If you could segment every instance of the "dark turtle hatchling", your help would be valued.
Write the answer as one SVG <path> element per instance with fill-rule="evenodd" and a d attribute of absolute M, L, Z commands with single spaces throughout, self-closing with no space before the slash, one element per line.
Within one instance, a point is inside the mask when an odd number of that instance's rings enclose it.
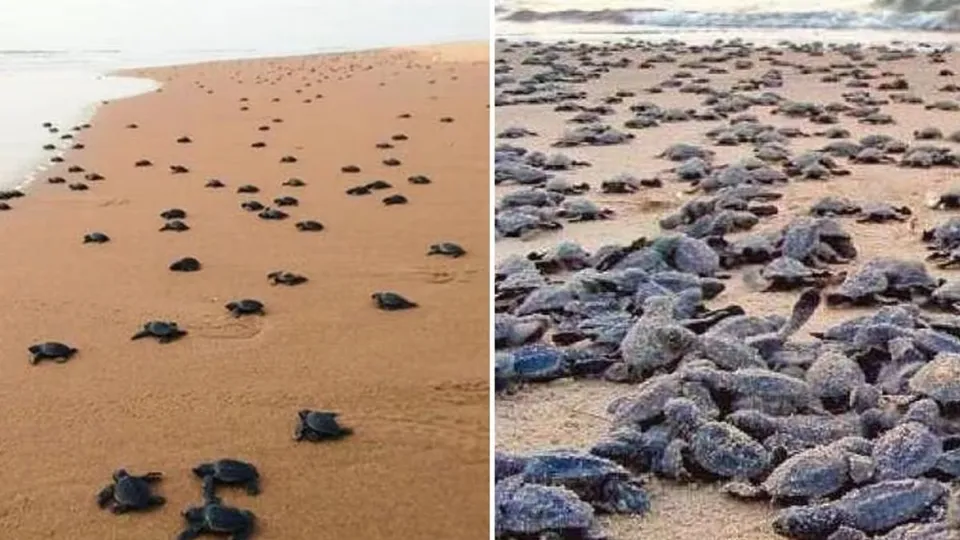
<path fill-rule="evenodd" d="M 907 221 L 908 217 L 912 215 L 911 210 L 906 206 L 894 206 L 882 203 L 868 203 L 863 206 L 859 215 L 856 220 L 859 223 L 881 223 L 889 221 L 897 221 L 902 222 Z"/>
<path fill-rule="evenodd" d="M 204 506 L 187 508 L 182 514 L 187 526 L 178 536 L 176 540 L 193 540 L 205 534 L 230 535 L 232 540 L 248 540 L 252 535 L 255 525 L 255 516 L 252 512 L 224 505 L 221 499 L 214 494 L 213 479 L 208 477 L 204 483 Z"/>
<path fill-rule="evenodd" d="M 275 198 L 273 202 L 278 206 L 298 206 L 299 202 L 297 199 L 291 196 L 284 196 Z"/>
<path fill-rule="evenodd" d="M 418 304 L 410 301 L 398 294 L 393 292 L 374 292 L 371 296 L 379 309 L 390 311 L 401 310 L 418 307 Z"/>
<path fill-rule="evenodd" d="M 304 232 L 311 231 L 321 231 L 325 228 L 321 223 L 313 220 L 306 220 L 295 223 L 296 228 L 300 231 Z"/>
<path fill-rule="evenodd" d="M 269 220 L 280 220 L 285 219 L 290 216 L 281 210 L 269 208 L 266 208 L 257 215 L 262 219 Z"/>
<path fill-rule="evenodd" d="M 258 300 L 250 299 L 243 299 L 239 300 L 233 301 L 225 305 L 225 308 L 232 313 L 234 317 L 239 317 L 245 315 L 257 314 L 258 315 L 265 315 L 264 304 Z"/>
<path fill-rule="evenodd" d="M 282 185 L 292 187 L 301 187 L 306 186 L 306 183 L 301 179 L 294 177 L 292 177 L 282 183 Z"/>
<path fill-rule="evenodd" d="M 42 360 L 48 359 L 53 360 L 59 363 L 63 363 L 67 361 L 78 352 L 78 349 L 69 346 L 58 342 L 46 342 L 32 345 L 28 349 L 32 356 L 30 360 L 30 364 L 35 364 Z"/>
<path fill-rule="evenodd" d="M 208 188 L 219 188 L 226 187 L 224 183 L 218 179 L 210 179 L 205 183 L 205 187 Z"/>
<path fill-rule="evenodd" d="M 176 322 L 168 321 L 149 321 L 143 325 L 143 329 L 132 336 L 130 340 L 136 340 L 148 337 L 154 337 L 161 343 L 168 343 L 178 339 L 186 335 L 187 331 L 179 329 Z"/>
<path fill-rule="evenodd" d="M 99 232 L 94 232 L 86 234 L 83 238 L 83 244 L 92 243 L 105 243 L 110 241 L 110 238 L 106 234 Z"/>
<path fill-rule="evenodd" d="M 291 286 L 302 284 L 308 281 L 308 277 L 285 271 L 275 271 L 268 274 L 267 277 L 273 286 L 280 284 Z"/>
<path fill-rule="evenodd" d="M 416 175 L 408 177 L 408 182 L 412 184 L 419 185 L 424 185 L 432 183 L 431 179 L 423 175 Z"/>
<path fill-rule="evenodd" d="M 241 208 L 250 212 L 260 211 L 264 209 L 264 205 L 258 201 L 252 200 L 250 201 L 246 201 L 240 204 Z"/>
<path fill-rule="evenodd" d="M 164 231 L 168 231 L 183 232 L 189 230 L 190 228 L 186 223 L 178 219 L 176 219 L 167 222 L 158 230 L 162 232 Z"/>
<path fill-rule="evenodd" d="M 259 188 L 253 185 L 247 184 L 241 186 L 237 188 L 237 193 L 255 193 L 259 192 Z"/>
<path fill-rule="evenodd" d="M 195 475 L 205 481 L 211 478 L 214 484 L 237 485 L 243 485 L 250 495 L 256 495 L 260 493 L 259 480 L 259 473 L 255 465 L 234 459 L 224 458 L 212 462 L 202 463 L 192 469 Z"/>
<path fill-rule="evenodd" d="M 466 252 L 462 247 L 457 244 L 449 242 L 441 242 L 430 246 L 427 255 L 441 255 L 448 256 L 452 258 L 458 258 L 466 254 Z"/>
<path fill-rule="evenodd" d="M 170 271 L 189 272 L 198 271 L 201 267 L 201 263 L 196 258 L 190 257 L 185 257 L 174 262 L 169 267 Z"/>
<path fill-rule="evenodd" d="M 519 476 L 498 481 L 495 487 L 495 525 L 497 538 L 581 538 L 585 539 L 598 538 L 594 534 L 595 521 L 593 508 L 582 500 L 572 491 L 562 487 L 548 486 L 524 483 Z"/>
<path fill-rule="evenodd" d="M 160 217 L 166 220 L 181 219 L 186 218 L 187 213 L 183 210 L 178 208 L 173 208 L 161 212 Z"/>
<path fill-rule="evenodd" d="M 113 483 L 107 486 L 100 491 L 97 497 L 98 505 L 102 508 L 109 507 L 112 512 L 116 514 L 139 510 L 145 510 L 160 506 L 166 502 L 164 498 L 152 494 L 151 484 L 161 480 L 162 473 L 152 472 L 142 476 L 132 476 L 126 470 L 120 469 L 113 473 Z"/>
<path fill-rule="evenodd" d="M 312 442 L 318 442 L 326 440 L 334 440 L 342 438 L 353 433 L 352 429 L 340 425 L 337 420 L 338 413 L 305 409 L 298 412 L 298 424 L 295 430 L 294 440 L 299 441 L 306 440 Z"/>
<path fill-rule="evenodd" d="M 389 189 L 393 186 L 391 184 L 383 180 L 376 180 L 366 184 L 363 186 L 369 190 L 380 190 Z"/>
<path fill-rule="evenodd" d="M 383 204 L 388 206 L 391 205 L 405 204 L 408 203 L 408 199 L 404 195 L 396 194 L 386 197 L 382 200 Z"/>

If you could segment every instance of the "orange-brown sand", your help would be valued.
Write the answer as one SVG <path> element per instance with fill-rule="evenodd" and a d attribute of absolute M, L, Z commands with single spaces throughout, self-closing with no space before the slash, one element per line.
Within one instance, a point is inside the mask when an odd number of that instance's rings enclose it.
<path fill-rule="evenodd" d="M 256 512 L 260 539 L 486 538 L 488 534 L 488 67 L 485 44 L 457 45 L 446 55 L 399 49 L 324 56 L 222 62 L 134 71 L 164 83 L 161 91 L 105 104 L 78 138 L 87 148 L 66 154 L 66 162 L 45 174 L 80 180 L 65 169 L 74 164 L 107 177 L 82 193 L 38 180 L 0 221 L 4 259 L 0 272 L 4 306 L 0 320 L 0 463 L 0 538 L 171 539 L 182 529 L 181 509 L 201 501 L 200 482 L 189 470 L 203 461 L 229 456 L 255 463 L 262 477 L 262 494 L 254 498 L 239 489 L 221 489 L 226 503 Z M 122 466 L 134 473 L 164 472 L 158 491 L 168 502 L 154 512 L 116 516 L 97 508 L 94 496 Z M 355 434 L 336 443 L 297 443 L 292 440 L 298 409 L 332 409 Z M 45 340 L 62 341 L 81 349 L 69 363 L 29 365 L 26 346 Z M 130 336 L 150 319 L 176 320 L 189 334 L 178 342 L 130 341 Z M 300 199 L 285 221 L 265 221 L 239 207 L 244 200 L 270 201 L 284 194 Z M 371 292 L 393 290 L 420 304 L 418 309 L 386 313 L 373 306 Z M 239 297 L 263 300 L 267 316 L 231 318 L 223 304 Z M 187 211 L 188 232 L 160 232 L 160 211 L 177 206 Z M 282 269 L 306 275 L 310 282 L 296 287 L 270 286 L 265 274 Z M 426 256 L 428 245 L 442 241 L 458 242 L 469 252 L 459 259 Z M 345 195 L 347 187 L 383 179 L 394 188 L 359 197 Z M 174 273 L 167 265 L 185 255 L 198 258 L 204 267 L 197 273 Z M 91 231 L 105 232 L 112 242 L 83 246 L 81 237 Z M 324 232 L 297 232 L 295 221 L 320 220 Z M 385 151 L 374 146 L 401 132 L 410 138 Z M 399 192 L 410 204 L 385 207 L 380 198 Z M 236 187 L 249 183 L 261 188 L 257 195 L 236 194 Z M 305 180 L 305 188 L 281 186 L 291 176 Z M 411 175 L 428 175 L 430 185 L 409 184 Z M 221 178 L 227 188 L 205 189 L 209 178 Z M 360 175 L 340 172 L 348 163 L 361 167 Z M 174 163 L 188 167 L 189 174 L 170 174 Z M 397 168 L 381 164 L 388 156 L 402 160 Z M 134 168 L 139 159 L 152 160 L 154 167 Z M 283 155 L 295 155 L 297 163 L 280 163 Z M 189 135 L 192 144 L 174 142 Z"/>
<path fill-rule="evenodd" d="M 622 123 L 633 116 L 627 106 L 641 102 L 654 102 L 662 107 L 703 110 L 705 96 L 668 89 L 656 95 L 644 91 L 683 70 L 709 78 L 711 87 L 726 88 L 738 80 L 755 79 L 774 66 L 758 59 L 766 53 L 752 52 L 753 69 L 734 70 L 732 60 L 722 65 L 729 73 L 713 74 L 684 68 L 680 65 L 712 54 L 661 49 L 646 51 L 618 47 L 608 56 L 589 54 L 596 62 L 628 58 L 634 62 L 628 69 L 613 69 L 599 78 L 571 88 L 587 92 L 587 98 L 576 103 L 592 107 L 621 89 L 637 93 L 615 106 L 616 114 L 602 117 L 602 122 L 637 136 L 630 144 L 604 147 L 554 148 L 549 145 L 567 130 L 578 126 L 565 122 L 576 113 L 554 113 L 553 104 L 496 107 L 496 133 L 510 126 L 525 127 L 540 136 L 499 141 L 549 153 L 559 152 L 593 166 L 559 174 L 573 183 L 588 182 L 593 188 L 585 197 L 617 212 L 613 220 L 567 225 L 562 231 L 539 234 L 527 240 L 505 239 L 496 242 L 495 259 L 542 250 L 565 240 L 577 241 L 587 249 L 661 234 L 657 221 L 694 196 L 681 193 L 690 186 L 668 181 L 662 187 L 628 195 L 604 195 L 599 192 L 601 182 L 623 172 L 645 179 L 676 164 L 655 156 L 670 145 L 684 141 L 717 151 L 715 163 L 730 163 L 753 154 L 752 144 L 729 147 L 713 145 L 704 133 L 727 123 L 723 121 L 696 121 L 669 123 L 646 130 L 626 130 Z M 852 273 L 861 263 L 880 256 L 922 261 L 928 254 L 919 233 L 957 214 L 953 211 L 933 211 L 924 205 L 929 193 L 960 186 L 960 176 L 948 168 L 915 169 L 886 165 L 856 165 L 837 160 L 853 174 L 824 181 L 794 181 L 773 187 L 785 195 L 777 204 L 780 215 L 762 219 L 751 232 L 774 231 L 806 212 L 813 203 L 827 195 L 850 198 L 858 202 L 883 202 L 910 207 L 914 218 L 904 223 L 858 224 L 851 218 L 839 218 L 843 227 L 852 234 L 859 254 L 853 264 L 838 268 Z M 519 394 L 496 400 L 496 447 L 510 451 L 530 451 L 561 447 L 587 449 L 609 430 L 608 402 L 631 393 L 632 386 L 606 382 L 560 380 L 548 384 L 527 386 Z M 777 508 L 766 502 L 747 503 L 722 494 L 718 484 L 681 485 L 652 479 L 652 511 L 645 517 L 612 517 L 601 519 L 604 530 L 615 539 L 641 538 L 663 540 L 776 540 L 771 524 Z M 923 105 L 893 103 L 882 108 L 896 119 L 896 125 L 869 126 L 840 113 L 838 126 L 851 130 L 854 141 L 869 133 L 885 133 L 912 144 L 926 143 L 960 149 L 960 144 L 947 140 L 913 141 L 913 131 L 926 126 L 939 127 L 946 135 L 956 130 L 960 113 L 926 110 Z M 937 89 L 958 79 L 938 76 L 939 69 L 959 70 L 957 54 L 945 54 L 946 64 L 931 64 L 923 54 L 913 60 L 879 61 L 876 67 L 863 66 L 864 71 L 877 76 L 866 89 L 879 98 L 898 92 L 877 91 L 878 82 L 894 80 L 894 76 L 880 77 L 881 72 L 898 73 L 911 83 L 908 92 L 921 97 L 928 103 L 956 96 Z M 782 67 L 783 87 L 765 89 L 792 100 L 820 103 L 843 102 L 842 94 L 859 90 L 821 81 L 822 73 L 802 74 L 794 67 Z M 714 308 L 738 303 L 750 314 L 787 313 L 799 293 L 749 292 L 738 270 L 727 283 L 727 290 L 710 303 Z M 797 127 L 810 134 L 831 127 L 769 113 L 772 107 L 754 107 L 745 113 L 757 115 L 760 123 Z M 814 331 L 872 310 L 862 309 L 820 309 L 802 332 Z M 505 42 L 497 44 L 496 60 L 506 59 L 516 69 L 508 75 L 519 80 L 545 67 L 519 65 L 532 51 L 531 47 L 504 53 Z M 799 65 L 824 67 L 851 61 L 832 51 L 818 57 L 786 51 L 778 59 Z M 831 140 L 814 136 L 791 139 L 788 147 L 795 155 L 827 145 Z M 637 69 L 637 63 L 664 51 L 676 57 L 676 63 L 656 63 L 652 69 Z M 558 61 L 578 65 L 581 53 L 562 52 Z M 926 265 L 931 274 L 956 279 L 955 273 Z M 865 62 L 876 61 L 881 52 L 865 50 Z M 496 189 L 498 196 L 519 188 L 505 185 Z M 744 234 L 727 235 L 732 240 Z"/>

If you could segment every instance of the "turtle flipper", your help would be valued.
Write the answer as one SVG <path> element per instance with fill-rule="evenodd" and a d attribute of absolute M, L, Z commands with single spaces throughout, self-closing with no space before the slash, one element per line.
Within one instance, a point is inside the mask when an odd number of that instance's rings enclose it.
<path fill-rule="evenodd" d="M 131 340 L 136 340 L 141 339 L 147 337 L 151 335 L 149 331 L 145 329 L 138 332 L 131 337 Z"/>
<path fill-rule="evenodd" d="M 793 334 L 809 321 L 821 303 L 821 295 L 819 290 L 815 288 L 810 288 L 803 291 L 795 304 L 790 318 L 778 332 L 779 336 L 784 340 Z"/>
<path fill-rule="evenodd" d="M 246 486 L 246 490 L 248 494 L 254 496 L 260 494 L 259 479 L 255 478 L 247 482 Z"/>
<path fill-rule="evenodd" d="M 111 484 L 107 486 L 100 491 L 97 496 L 97 503 L 100 508 L 105 508 L 114 497 L 114 485 Z"/>
<path fill-rule="evenodd" d="M 177 540 L 193 540 L 200 537 L 203 533 L 203 529 L 198 525 L 191 525 L 185 529 L 178 535 Z"/>

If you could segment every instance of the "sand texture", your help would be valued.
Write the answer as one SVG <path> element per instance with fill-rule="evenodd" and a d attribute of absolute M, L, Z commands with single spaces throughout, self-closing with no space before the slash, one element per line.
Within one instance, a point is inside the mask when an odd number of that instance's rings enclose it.
<path fill-rule="evenodd" d="M 250 461 L 260 470 L 263 492 L 255 498 L 234 487 L 220 489 L 227 503 L 257 513 L 258 539 L 487 538 L 488 513 L 488 115 L 486 43 L 470 61 L 443 61 L 409 50 L 214 63 L 134 71 L 164 83 L 161 91 L 106 104 L 77 139 L 86 146 L 44 174 L 79 181 L 84 174 L 67 174 L 67 166 L 79 165 L 106 178 L 78 192 L 40 180 L 2 216 L 4 305 L 0 334 L 0 458 L 4 467 L 0 498 L 0 535 L 4 538 L 169 539 L 182 529 L 181 509 L 200 502 L 200 482 L 189 470 L 201 462 L 226 456 Z M 166 476 L 156 489 L 168 502 L 154 512 L 116 516 L 97 508 L 93 497 L 121 466 L 136 474 L 159 470 Z M 298 409 L 335 410 L 355 434 L 341 441 L 315 444 L 292 441 Z M 28 364 L 27 346 L 46 340 L 65 342 L 81 350 L 69 363 Z M 150 319 L 174 320 L 190 334 L 177 342 L 130 341 L 130 336 Z M 268 206 L 281 195 L 296 197 L 300 205 L 283 207 L 290 218 L 271 222 L 239 208 L 242 201 L 257 200 Z M 375 309 L 370 294 L 394 290 L 421 306 L 392 313 Z M 231 317 L 223 304 L 239 298 L 256 298 L 266 305 L 266 316 Z M 189 232 L 160 232 L 162 210 L 184 208 Z M 270 286 L 265 275 L 279 269 L 308 276 L 309 282 L 295 287 Z M 459 259 L 425 256 L 429 244 L 456 241 L 469 252 Z M 379 178 L 394 188 L 351 198 L 344 190 Z M 187 255 L 202 261 L 199 273 L 171 273 L 168 264 Z M 324 224 L 322 232 L 298 232 L 293 223 L 311 218 Z M 83 245 L 80 238 L 96 230 L 111 236 L 110 243 Z M 384 206 L 382 197 L 399 193 L 410 199 L 407 205 Z M 429 186 L 407 183 L 412 174 L 430 177 Z M 260 193 L 236 194 L 241 184 L 258 185 Z M 280 185 L 291 176 L 304 180 L 304 188 Z M 204 188 L 210 178 L 219 178 L 226 188 Z M 362 168 L 358 175 L 340 172 L 350 163 Z M 183 165 L 189 173 L 171 174 L 170 165 Z M 393 168 L 380 163 L 391 156 L 402 162 Z M 377 142 L 393 142 L 393 149 L 376 149 Z M 153 167 L 133 167 L 141 159 L 151 160 Z M 402 132 L 409 140 L 390 141 Z"/>
<path fill-rule="evenodd" d="M 818 56 L 779 50 L 781 66 L 772 65 L 765 51 L 755 49 L 742 59 L 752 60 L 752 68 L 734 69 L 734 59 L 708 66 L 725 68 L 728 72 L 708 74 L 706 69 L 687 68 L 682 65 L 720 52 L 667 46 L 639 47 L 613 45 L 604 53 L 599 46 L 573 44 L 555 49 L 557 63 L 575 66 L 582 73 L 593 71 L 600 75 L 578 84 L 557 83 L 559 89 L 586 93 L 586 98 L 567 102 L 586 107 L 599 106 L 618 91 L 633 92 L 619 101 L 608 101 L 613 113 L 600 115 L 599 122 L 636 136 L 625 145 L 556 148 L 551 145 L 564 133 L 580 126 L 570 121 L 579 111 L 554 112 L 557 103 L 500 106 L 500 101 L 530 97 L 502 93 L 530 75 L 551 70 L 543 65 L 522 64 L 537 47 L 511 47 L 500 41 L 495 52 L 501 83 L 497 88 L 496 134 L 512 127 L 525 128 L 535 134 L 517 139 L 499 138 L 495 141 L 549 154 L 559 153 L 592 165 L 553 173 L 572 184 L 587 182 L 592 188 L 584 197 L 614 211 L 612 220 L 564 224 L 563 230 L 539 232 L 525 239 L 503 238 L 495 242 L 496 259 L 547 249 L 564 240 L 573 240 L 591 252 L 606 244 L 627 244 L 636 239 L 662 234 L 657 221 L 694 196 L 684 193 L 690 185 L 667 179 L 660 188 L 644 188 L 631 195 L 602 194 L 600 183 L 624 172 L 645 180 L 677 165 L 656 156 L 673 143 L 687 142 L 716 151 L 714 163 L 727 164 L 753 155 L 754 145 L 717 146 L 705 135 L 709 130 L 730 124 L 728 120 L 663 122 L 657 127 L 630 130 L 623 123 L 636 115 L 628 107 L 645 102 L 668 108 L 705 111 L 707 95 L 664 88 L 662 93 L 645 92 L 681 71 L 692 72 L 692 78 L 676 78 L 684 87 L 700 76 L 702 85 L 726 90 L 739 81 L 759 78 L 771 68 L 783 73 L 783 87 L 759 88 L 750 95 L 770 91 L 790 100 L 820 103 L 844 102 L 843 94 L 860 90 L 882 99 L 899 92 L 876 90 L 880 82 L 891 82 L 897 73 L 910 83 L 906 92 L 921 97 L 925 103 L 956 98 L 957 94 L 937 90 L 958 78 L 937 75 L 941 69 L 957 70 L 957 55 L 945 54 L 946 63 L 931 63 L 924 53 L 912 59 L 880 61 L 881 51 L 864 49 L 863 72 L 874 75 L 866 88 L 847 88 L 848 76 L 837 82 L 822 82 L 825 72 L 802 73 L 798 66 L 829 67 L 834 74 L 851 70 L 838 65 L 857 61 L 830 50 Z M 928 254 L 920 232 L 956 215 L 956 210 L 932 210 L 923 204 L 930 193 L 942 192 L 959 184 L 956 171 L 942 166 L 925 169 L 901 168 L 894 164 L 860 165 L 838 157 L 838 163 L 853 174 L 820 180 L 795 180 L 772 187 L 783 194 L 777 215 L 762 218 L 750 232 L 774 231 L 807 212 L 812 204 L 826 195 L 845 197 L 858 202 L 880 202 L 908 206 L 913 212 L 904 222 L 858 223 L 851 217 L 838 218 L 860 252 L 852 263 L 832 269 L 853 272 L 869 259 L 886 256 L 921 262 Z M 496 399 L 496 448 L 511 451 L 529 451 L 556 448 L 587 449 L 610 429 L 609 401 L 632 392 L 633 386 L 597 380 L 561 379 L 550 383 L 527 385 L 517 394 Z M 770 524 L 777 508 L 767 502 L 739 502 L 719 492 L 719 483 L 684 485 L 652 479 L 652 512 L 644 517 L 613 517 L 600 520 L 610 538 L 771 540 L 777 537 Z M 923 104 L 891 103 L 881 107 L 897 121 L 894 125 L 870 126 L 840 112 L 835 126 L 817 125 L 806 119 L 770 114 L 774 107 L 756 106 L 742 112 L 777 127 L 795 127 L 812 136 L 792 138 L 785 145 L 793 155 L 819 148 L 832 141 L 812 134 L 833 127 L 849 128 L 853 142 L 870 133 L 886 133 L 909 144 L 928 143 L 960 150 L 960 145 L 948 140 L 914 141 L 913 131 L 926 126 L 938 127 L 947 135 L 955 130 L 960 113 L 925 109 Z M 726 283 L 726 290 L 710 303 L 711 308 L 738 304 L 751 314 L 787 314 L 799 292 L 755 292 L 744 286 L 741 268 Z M 820 309 L 796 339 L 810 340 L 805 334 L 877 308 Z M 654 63 L 650 69 L 638 69 L 638 64 L 662 52 L 674 56 L 675 63 Z M 497 198 L 523 188 L 512 183 L 496 187 Z M 940 270 L 928 263 L 930 274 L 955 279 L 955 270 Z M 622 58 L 630 59 L 629 67 L 600 68 L 602 62 L 616 63 Z M 744 236 L 744 232 L 726 235 L 730 241 Z"/>

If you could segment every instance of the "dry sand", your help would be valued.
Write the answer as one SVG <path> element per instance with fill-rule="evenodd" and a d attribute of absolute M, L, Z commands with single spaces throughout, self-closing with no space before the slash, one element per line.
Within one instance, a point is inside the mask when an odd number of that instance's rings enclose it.
<path fill-rule="evenodd" d="M 636 63 L 652 56 L 654 52 L 618 51 L 607 57 L 594 57 L 598 61 L 627 57 L 635 62 L 629 69 L 613 69 L 600 78 L 571 88 L 589 93 L 582 105 L 596 105 L 619 90 L 635 91 L 602 122 L 637 136 L 630 144 L 605 147 L 551 148 L 550 144 L 574 125 L 565 121 L 576 113 L 556 113 L 552 104 L 496 107 L 496 133 L 514 125 L 539 133 L 537 137 L 498 141 L 590 162 L 593 166 L 559 174 L 574 183 L 587 182 L 594 188 L 586 197 L 616 211 L 616 217 L 609 221 L 567 225 L 562 231 L 540 234 L 528 240 L 504 239 L 495 243 L 496 259 L 541 250 L 569 238 L 590 250 L 609 243 L 627 243 L 639 237 L 660 235 L 657 221 L 691 197 L 681 193 L 688 185 L 668 182 L 662 187 L 628 195 L 600 195 L 599 183 L 623 172 L 647 179 L 675 164 L 654 156 L 678 141 L 703 145 L 717 152 L 715 163 L 728 163 L 752 154 L 752 146 L 716 147 L 703 134 L 725 122 L 680 122 L 644 130 L 625 130 L 622 123 L 633 116 L 626 107 L 645 100 L 667 107 L 702 109 L 703 96 L 667 89 L 661 94 L 646 94 L 644 89 L 669 78 L 683 62 L 698 59 L 705 54 L 676 54 L 676 64 L 657 63 L 653 69 L 637 70 Z M 845 271 L 852 272 L 863 262 L 881 255 L 921 261 L 927 253 L 919 232 L 952 217 L 956 212 L 930 210 L 923 205 L 928 194 L 960 185 L 958 174 L 946 168 L 908 169 L 890 165 L 850 165 L 840 160 L 853 174 L 824 181 L 795 181 L 776 188 L 784 194 L 778 216 L 762 219 L 752 232 L 775 230 L 808 210 L 812 203 L 827 195 L 909 206 L 915 217 L 914 223 L 857 224 L 850 218 L 841 218 L 842 226 L 852 234 L 860 255 Z M 605 382 L 560 380 L 549 384 L 529 386 L 516 396 L 496 399 L 496 447 L 507 450 L 527 450 L 562 447 L 589 448 L 609 427 L 606 405 L 616 397 L 630 393 L 630 387 Z M 700 540 L 706 538 L 755 540 L 779 538 L 769 525 L 776 509 L 766 503 L 743 503 L 724 496 L 713 486 L 680 486 L 670 483 L 653 482 L 653 510 L 646 518 L 616 517 L 601 521 L 613 538 Z M 838 125 L 851 130 L 853 141 L 868 133 L 885 133 L 911 143 L 913 130 L 926 126 L 937 126 L 947 134 L 955 130 L 960 113 L 925 110 L 923 105 L 891 104 L 882 108 L 898 121 L 893 126 L 868 126 L 842 114 Z M 931 64 L 924 58 L 880 63 L 871 73 L 889 71 L 903 74 L 911 86 L 909 91 L 931 102 L 956 96 L 936 90 L 957 78 L 937 76 L 939 69 L 959 71 L 957 54 L 946 54 L 947 64 Z M 748 291 L 737 271 L 725 291 L 710 304 L 715 307 L 738 303 L 750 314 L 787 313 L 798 293 L 761 293 Z M 783 66 L 784 87 L 768 89 L 794 101 L 843 102 L 841 94 L 858 90 L 819 81 L 822 74 L 804 75 Z M 739 79 L 756 78 L 772 67 L 753 53 L 754 69 L 734 70 L 728 62 L 729 74 L 706 75 L 697 69 L 693 72 L 710 78 L 712 87 L 725 88 Z M 809 133 L 826 129 L 808 121 L 769 115 L 770 107 L 755 107 L 748 111 L 764 123 L 797 127 Z M 804 330 L 814 331 L 870 310 L 821 309 Z M 495 59 L 508 58 L 516 69 L 508 75 L 519 79 L 546 68 L 542 66 L 517 66 L 532 50 L 503 54 L 504 43 L 498 43 Z M 780 60 L 820 66 L 849 61 L 835 52 L 815 57 L 785 52 Z M 793 138 L 788 147 L 796 154 L 823 146 L 830 141 L 822 137 Z M 564 52 L 560 61 L 577 65 L 576 55 Z M 958 144 L 941 140 L 924 142 L 960 149 Z M 518 187 L 496 187 L 497 197 Z M 929 267 L 930 273 L 947 277 L 952 273 Z M 877 96 L 893 93 L 867 89 Z"/>
<path fill-rule="evenodd" d="M 0 458 L 4 469 L 0 495 L 0 538 L 171 539 L 182 527 L 180 509 L 200 502 L 200 483 L 189 470 L 199 462 L 228 456 L 248 460 L 260 468 L 263 492 L 257 497 L 225 488 L 225 502 L 256 512 L 262 539 L 486 538 L 488 529 L 488 63 L 483 42 L 467 48 L 474 56 L 441 58 L 410 50 L 387 50 L 338 55 L 224 62 L 134 71 L 164 83 L 162 91 L 106 104 L 79 138 L 86 146 L 47 174 L 80 179 L 65 168 L 74 163 L 106 176 L 84 193 L 39 181 L 2 216 L 4 308 L 0 321 Z M 96 508 L 94 496 L 119 467 L 166 474 L 158 489 L 168 503 L 153 513 L 116 516 Z M 342 441 L 315 445 L 291 440 L 298 409 L 334 409 L 356 434 Z M 128 340 L 144 321 L 170 318 L 190 332 L 184 340 L 169 344 Z M 26 346 L 45 340 L 63 341 L 81 349 L 69 363 L 28 365 Z M 269 203 L 280 194 L 299 198 L 286 221 L 265 221 L 239 208 L 244 199 Z M 389 313 L 374 309 L 371 292 L 392 289 L 421 304 L 419 309 Z M 264 301 L 268 315 L 233 319 L 222 306 L 229 300 L 247 297 Z M 189 232 L 159 233 L 162 209 L 185 208 Z M 425 257 L 428 245 L 440 241 L 457 241 L 469 251 L 462 259 Z M 279 268 L 307 275 L 311 281 L 298 287 L 269 286 L 265 274 Z M 344 189 L 376 179 L 385 179 L 396 188 L 364 197 L 348 197 Z M 195 274 L 173 273 L 166 266 L 184 255 L 198 257 L 204 268 Z M 327 227 L 320 233 L 298 233 L 294 221 L 316 219 Z M 83 234 L 101 230 L 113 239 L 105 245 L 81 245 Z M 410 137 L 391 150 L 376 150 L 374 144 L 402 132 Z M 379 199 L 395 192 L 408 196 L 409 205 L 385 207 Z M 257 195 L 238 195 L 235 188 L 247 182 L 261 187 Z M 216 177 L 228 184 L 225 189 L 204 189 L 205 180 Z M 430 176 L 431 185 L 409 185 L 408 175 Z M 290 176 L 304 179 L 306 188 L 280 186 Z M 398 167 L 383 166 L 380 160 L 393 156 L 404 162 Z M 339 172 L 347 163 L 362 167 L 360 175 Z M 188 166 L 189 174 L 171 175 L 172 164 Z M 138 159 L 151 159 L 153 168 L 134 168 Z M 298 157 L 296 164 L 279 163 L 287 153 Z M 186 134 L 193 144 L 174 142 Z"/>

